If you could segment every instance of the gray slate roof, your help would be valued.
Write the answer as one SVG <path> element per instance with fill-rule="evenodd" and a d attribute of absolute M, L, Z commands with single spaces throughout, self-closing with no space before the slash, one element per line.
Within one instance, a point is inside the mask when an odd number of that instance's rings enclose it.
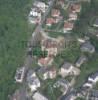
<path fill-rule="evenodd" d="M 71 69 L 69 68 L 73 65 L 71 63 L 67 62 L 65 62 L 62 67 L 62 68 L 67 69 Z"/>
<path fill-rule="evenodd" d="M 82 44 L 80 49 L 81 49 L 82 52 L 87 52 L 91 53 L 95 52 L 95 48 L 91 43 L 87 41 L 88 42 L 86 42 Z"/>
<path fill-rule="evenodd" d="M 90 76 L 90 78 L 95 79 L 97 76 L 98 78 L 98 72 L 95 73 Z"/>

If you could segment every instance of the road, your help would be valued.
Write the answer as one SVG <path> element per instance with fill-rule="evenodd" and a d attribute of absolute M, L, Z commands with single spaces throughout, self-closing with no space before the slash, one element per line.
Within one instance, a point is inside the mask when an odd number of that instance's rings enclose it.
<path fill-rule="evenodd" d="M 24 66 L 26 67 L 26 72 L 32 65 L 33 60 L 32 53 L 33 46 L 35 43 L 34 42 L 36 38 L 39 34 L 42 29 L 42 26 L 46 18 L 53 6 L 56 0 L 53 0 L 50 5 L 47 9 L 45 13 L 42 17 L 42 21 L 41 22 L 36 28 L 32 34 L 31 39 L 30 37 L 28 44 L 27 42 L 28 45 L 26 50 L 27 50 L 25 57 L 25 59 L 23 65 Z M 24 89 L 26 89 L 24 86 L 25 85 L 23 81 L 23 86 L 21 88 L 23 88 L 23 89 L 25 93 L 25 90 Z M 20 90 L 22 89 L 19 89 L 19 91 Z M 30 99 L 29 98 L 29 100 L 30 100 Z"/>
<path fill-rule="evenodd" d="M 28 68 L 32 65 L 32 63 L 33 59 L 31 55 L 28 55 L 28 52 L 32 51 L 33 48 L 32 47 L 34 46 L 37 39 L 36 39 L 38 35 L 39 35 L 41 30 L 42 30 L 42 26 L 47 16 L 53 7 L 54 4 L 56 0 L 55 0 L 51 1 L 51 2 L 49 6 L 46 10 L 46 11 L 42 17 L 41 23 L 39 24 L 38 25 L 35 29 L 33 33 L 32 34 L 31 38 L 30 38 L 28 43 L 26 43 L 30 46 L 27 47 L 27 53 L 26 58 L 24 62 L 24 66 Z M 30 51 L 30 49 L 31 49 L 31 50 Z"/>

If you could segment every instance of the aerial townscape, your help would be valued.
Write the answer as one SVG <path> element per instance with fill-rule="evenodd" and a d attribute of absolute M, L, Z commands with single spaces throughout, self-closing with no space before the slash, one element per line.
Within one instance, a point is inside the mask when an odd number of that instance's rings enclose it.
<path fill-rule="evenodd" d="M 15 21 L 19 20 L 20 24 L 16 23 L 14 24 L 20 29 L 16 29 L 16 34 L 17 30 L 21 32 L 17 34 L 14 38 L 14 33 L 8 39 L 14 39 L 11 42 L 12 48 L 15 51 L 14 54 L 17 58 L 16 60 L 13 55 L 9 50 L 9 55 L 3 56 L 6 58 L 7 56 L 7 63 L 9 66 L 9 68 L 6 68 L 7 71 L 2 70 L 0 71 L 0 76 L 2 83 L 0 83 L 0 100 L 98 100 L 98 0 L 31 0 L 27 5 L 26 0 L 19 0 L 21 3 L 21 5 L 15 4 L 21 8 L 12 8 L 17 10 L 15 12 L 11 12 L 13 17 Z M 22 39 L 22 44 L 14 45 L 20 41 L 20 37 L 24 37 Z M 20 10 L 20 13 L 18 13 L 18 10 L 21 9 L 22 3 L 24 7 L 24 10 Z M 12 32 L 14 32 L 14 26 L 15 25 L 9 22 L 8 24 L 12 24 Z M 9 27 L 5 25 L 5 29 L 9 32 Z M 7 31 L 4 35 L 7 40 L 8 36 Z M 11 47 L 10 45 L 4 45 L 7 46 L 8 51 Z M 10 54 L 12 61 L 8 61 Z M 15 69 L 13 67 L 15 62 L 17 63 Z M 27 21 L 22 23 L 21 18 Z M 3 73 L 8 73 L 7 75 L 5 74 L 3 80 Z M 23 27 L 22 31 L 21 31 L 20 27 Z M 4 33 L 0 33 L 2 37 Z M 7 21 L 6 17 L 3 18 Z M 0 32 L 4 32 L 1 29 Z M 27 32 L 30 35 L 26 35 Z M 8 5 L 8 10 L 10 7 Z M 22 15 L 23 11 L 25 13 Z M 1 39 L 0 38 L 2 44 L 2 38 Z M 19 50 L 21 52 L 18 54 Z M 3 55 L 1 52 L 1 57 Z M 4 85 L 5 81 L 7 83 Z M 2 59 L 0 58 L 3 64 Z M 24 3 L 22 2 L 26 2 L 26 4 Z M 16 13 L 15 15 L 14 17 L 14 13 Z M 0 21 L 2 22 L 0 17 Z M 16 50 L 15 46 L 17 47 Z M 11 3 L 13 2 L 8 2 Z"/>

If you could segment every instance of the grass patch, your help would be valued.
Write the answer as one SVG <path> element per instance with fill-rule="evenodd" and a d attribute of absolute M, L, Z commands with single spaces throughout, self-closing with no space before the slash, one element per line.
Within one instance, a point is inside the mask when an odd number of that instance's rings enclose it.
<path fill-rule="evenodd" d="M 32 5 L 32 0 L 16 0 L 0 0 L 0 100 L 8 100 L 8 95 L 12 94 L 14 91 L 18 86 L 18 85 L 14 83 L 14 77 L 16 69 L 23 64 L 25 58 L 26 46 L 27 41 L 29 37 L 30 36 L 31 36 L 32 29 L 29 29 L 27 19 L 28 14 Z"/>

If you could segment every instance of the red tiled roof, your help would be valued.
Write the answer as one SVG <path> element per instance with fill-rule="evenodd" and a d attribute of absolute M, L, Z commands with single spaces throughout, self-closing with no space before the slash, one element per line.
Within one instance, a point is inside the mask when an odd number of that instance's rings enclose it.
<path fill-rule="evenodd" d="M 73 12 L 77 12 L 81 9 L 81 5 L 79 4 L 74 4 L 70 5 L 69 9 L 71 12 L 75 11 Z"/>
<path fill-rule="evenodd" d="M 50 57 L 46 57 L 48 58 L 41 58 L 37 61 L 42 65 L 48 65 L 50 62 L 52 58 Z"/>
<path fill-rule="evenodd" d="M 53 41 L 49 39 L 45 40 L 44 40 L 42 44 L 44 47 L 48 48 L 57 47 L 57 45 L 56 41 Z"/>
<path fill-rule="evenodd" d="M 53 24 L 55 21 L 55 19 L 51 18 L 47 18 L 46 20 L 46 24 Z"/>
<path fill-rule="evenodd" d="M 60 10 L 56 9 L 53 9 L 51 13 L 52 16 L 55 17 L 60 16 Z"/>
<path fill-rule="evenodd" d="M 64 28 L 73 28 L 73 23 L 69 22 L 65 22 L 64 24 Z"/>
<path fill-rule="evenodd" d="M 77 14 L 75 13 L 71 13 L 73 12 L 69 13 L 69 17 L 72 18 L 72 17 L 77 18 Z"/>

